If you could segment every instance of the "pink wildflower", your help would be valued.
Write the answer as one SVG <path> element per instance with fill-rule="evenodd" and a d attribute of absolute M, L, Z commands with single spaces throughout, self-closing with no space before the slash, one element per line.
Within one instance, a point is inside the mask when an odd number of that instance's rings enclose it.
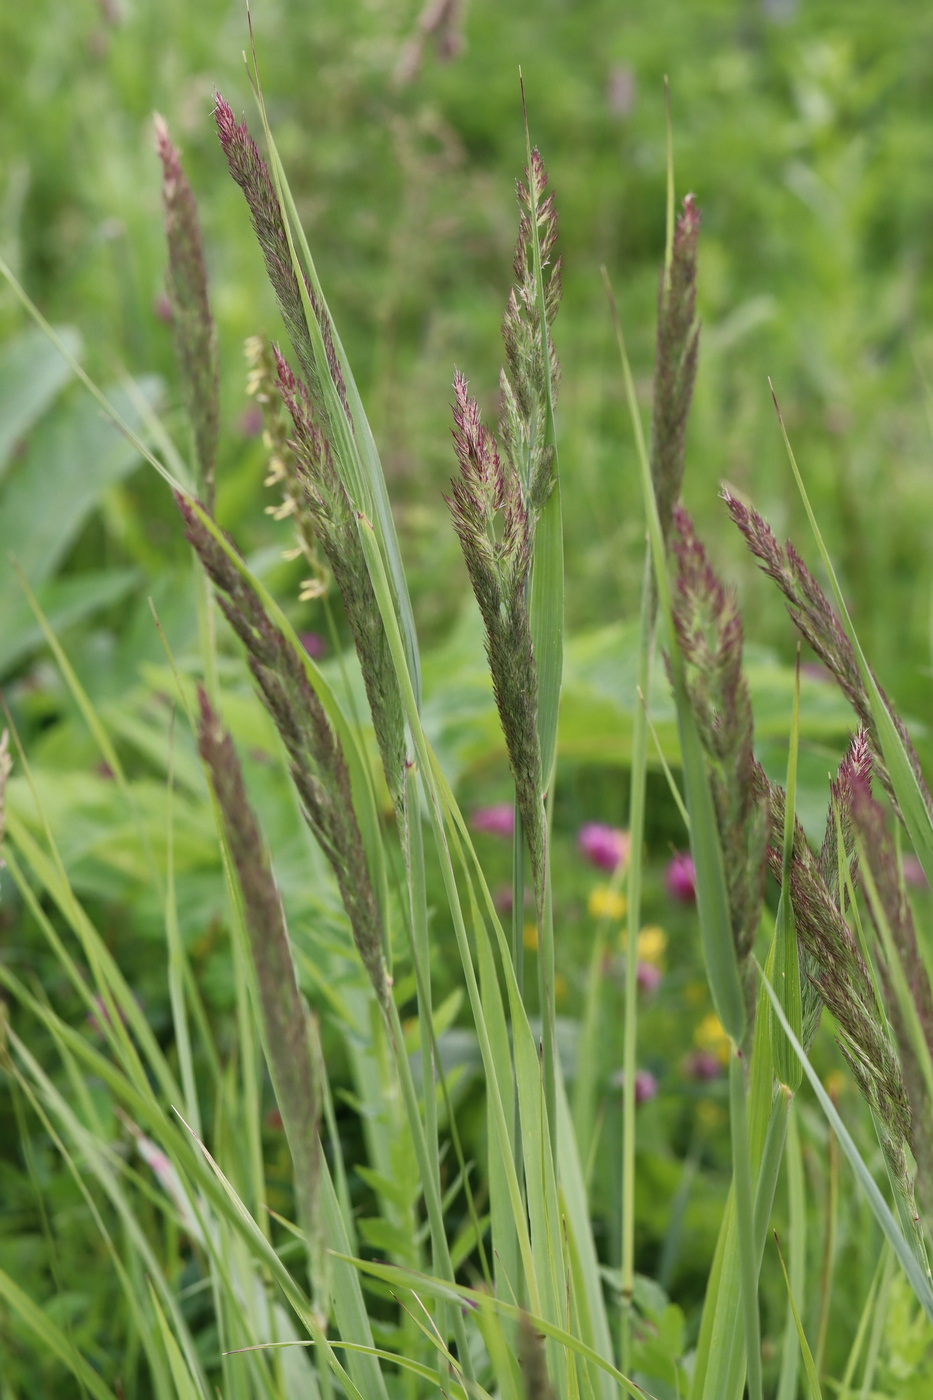
<path fill-rule="evenodd" d="M 665 876 L 666 889 L 672 898 L 683 903 L 694 903 L 696 899 L 696 875 L 694 862 L 690 853 L 676 852 L 668 864 Z"/>
<path fill-rule="evenodd" d="M 637 968 L 637 981 L 639 989 L 647 995 L 653 994 L 657 989 L 662 979 L 661 969 L 649 962 L 639 962 Z"/>
<path fill-rule="evenodd" d="M 483 832 L 505 838 L 511 837 L 514 831 L 514 806 L 510 803 L 499 803 L 490 806 L 476 809 L 471 816 L 470 825 L 476 831 Z"/>
<path fill-rule="evenodd" d="M 683 1068 L 686 1075 L 690 1078 L 700 1082 L 705 1082 L 718 1078 L 722 1071 L 722 1065 L 720 1059 L 714 1054 L 707 1050 L 698 1049 L 690 1053 L 683 1062 Z"/>
<path fill-rule="evenodd" d="M 657 1095 L 658 1087 L 656 1077 L 648 1070 L 637 1070 L 635 1076 L 635 1102 L 639 1105 L 649 1101 Z M 620 1069 L 612 1078 L 613 1087 L 619 1090 L 624 1090 L 624 1071 Z"/>
<path fill-rule="evenodd" d="M 308 656 L 315 661 L 325 656 L 327 648 L 326 641 L 320 634 L 308 631 L 300 634 L 299 639 Z"/>
<path fill-rule="evenodd" d="M 928 887 L 928 882 L 918 857 L 912 853 L 907 853 L 902 858 L 902 865 L 904 880 L 907 885 L 919 889 Z"/>
<path fill-rule="evenodd" d="M 601 869 L 611 873 L 626 861 L 628 855 L 630 842 L 628 832 L 601 823 L 591 822 L 582 826 L 578 833 L 578 846 L 582 854 L 594 865 Z"/>

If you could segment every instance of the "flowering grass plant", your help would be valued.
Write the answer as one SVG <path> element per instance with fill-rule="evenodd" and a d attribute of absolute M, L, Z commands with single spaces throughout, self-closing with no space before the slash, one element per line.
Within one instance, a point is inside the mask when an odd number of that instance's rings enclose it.
<path fill-rule="evenodd" d="M 586 900 L 593 943 L 574 1058 L 562 1043 L 561 923 L 555 915 L 554 794 L 563 652 L 563 549 L 557 406 L 560 369 L 552 338 L 561 298 L 557 206 L 540 153 L 527 142 L 495 431 L 464 374 L 453 377 L 450 513 L 476 602 L 514 799 L 464 814 L 427 731 L 419 643 L 385 478 L 359 392 L 307 245 L 257 86 L 260 144 L 220 95 L 214 108 L 220 145 L 244 200 L 289 341 L 250 344 L 250 381 L 266 422 L 272 511 L 309 570 L 302 597 L 332 597 L 353 641 L 340 681 L 216 520 L 218 405 L 215 333 L 194 198 L 166 124 L 159 123 L 172 325 L 193 450 L 187 463 L 154 417 L 142 437 L 93 391 L 170 487 L 197 564 L 200 658 L 167 658 L 180 716 L 197 749 L 171 748 L 159 849 L 111 738 L 51 632 L 56 659 L 133 821 L 163 916 L 171 1019 L 157 1034 L 71 881 L 26 752 L 14 758 L 36 804 L 31 822 L 11 803 L 4 875 L 49 944 L 62 986 L 48 991 L 4 962 L 4 1061 L 28 1154 L 30 1115 L 75 1181 L 127 1323 L 124 1355 L 98 1356 L 2 1270 L 0 1296 L 20 1330 L 71 1373 L 79 1394 L 154 1396 L 166 1400 L 503 1396 L 503 1400 L 609 1400 L 620 1395 L 732 1400 L 851 1390 L 856 1368 L 871 1392 L 871 1334 L 900 1271 L 914 1324 L 933 1321 L 927 1226 L 933 1210 L 933 1014 L 928 933 L 913 913 L 908 885 L 933 875 L 933 805 L 908 731 L 870 669 L 811 514 L 830 594 L 748 502 L 726 492 L 726 507 L 759 564 L 784 594 L 792 622 L 852 705 L 852 742 L 830 786 L 822 845 L 814 851 L 796 816 L 797 703 L 783 784 L 758 761 L 740 610 L 680 500 L 700 336 L 695 307 L 701 212 L 689 194 L 676 217 L 669 169 L 668 239 L 660 283 L 650 432 L 646 436 L 618 319 L 616 329 L 638 453 L 647 533 L 627 830 L 591 821 L 578 830 L 578 857 L 600 873 Z M 696 912 L 708 993 L 682 1073 L 728 1121 L 732 1173 L 695 1338 L 665 1293 L 674 1265 L 662 1255 L 656 1281 L 637 1271 L 639 1132 L 661 1095 L 638 1025 L 670 973 L 668 932 L 643 918 L 652 674 L 665 666 L 676 706 L 680 763 L 666 770 L 685 833 L 663 876 L 671 903 Z M 828 1303 L 809 1326 L 801 1101 L 813 1089 L 830 1173 L 844 1155 L 884 1247 L 842 1377 L 824 1371 Z M 226 887 L 235 1033 L 219 1042 L 180 929 L 177 824 L 196 797 L 211 818 Z M 851 1131 L 810 1062 L 821 1021 L 828 1021 L 877 1137 Z M 277 838 L 285 831 L 315 918 L 310 944 L 290 926 Z M 623 1062 L 599 1079 L 604 986 L 616 972 Z M 238 730 L 254 725 L 287 777 L 272 805 Z M 482 1092 L 466 1102 L 448 1034 L 463 1008 Z M 435 942 L 441 916 L 460 962 L 455 993 L 437 998 Z M 504 899 L 489 887 L 482 841 L 511 842 L 511 884 Z M 778 1251 L 766 1248 L 781 1170 L 788 1181 L 788 1229 Z M 781 1349 L 762 1347 L 762 1292 L 788 1319 Z M 336 1097 L 336 1060 L 349 1067 L 355 1092 Z M 284 1137 L 273 1162 L 264 1099 Z M 253 701 L 229 681 L 244 657 Z M 60 1061 L 51 1075 L 34 1047 L 39 1039 Z M 604 1193 L 602 1222 L 593 1206 L 597 1173 Z M 353 1135 L 337 1124 L 346 1099 Z"/>

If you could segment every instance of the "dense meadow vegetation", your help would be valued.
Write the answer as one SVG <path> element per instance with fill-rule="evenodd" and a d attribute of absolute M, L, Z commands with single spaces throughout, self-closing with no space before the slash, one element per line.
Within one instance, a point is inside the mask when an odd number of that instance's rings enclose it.
<path fill-rule="evenodd" d="M 933 1061 L 930 738 L 933 397 L 933 14 L 916 0 L 654 0 L 519 0 L 259 0 L 251 17 L 274 158 L 241 52 L 251 44 L 244 7 L 228 0 L 38 0 L 0 11 L 0 667 L 10 751 L 0 751 L 5 866 L 0 873 L 0 1397 L 519 1397 L 832 1395 L 918 1399 L 933 1393 L 933 1289 L 925 1253 L 933 1206 Z M 216 339 L 217 441 L 212 349 L 198 297 L 184 180 L 196 196 Z M 751 949 L 812 1061 L 815 1083 L 802 1075 Z M 670 205 L 664 78 L 669 78 L 675 203 Z M 271 164 L 271 183 L 252 165 L 243 120 Z M 789 535 L 824 593 L 778 546 Z"/>

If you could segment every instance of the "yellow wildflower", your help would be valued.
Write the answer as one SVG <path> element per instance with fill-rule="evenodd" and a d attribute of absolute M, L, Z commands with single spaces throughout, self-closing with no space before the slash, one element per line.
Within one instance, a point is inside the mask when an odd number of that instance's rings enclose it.
<path fill-rule="evenodd" d="M 525 948 L 533 951 L 537 949 L 538 945 L 538 931 L 535 923 L 526 923 L 523 928 L 523 943 Z"/>
<path fill-rule="evenodd" d="M 663 929 L 655 924 L 643 927 L 638 936 L 637 949 L 639 961 L 647 963 L 657 967 L 661 966 L 667 943 L 667 937 Z"/>
<path fill-rule="evenodd" d="M 728 1062 L 730 1051 L 730 1044 L 729 1039 L 716 1013 L 710 1012 L 700 1023 L 695 1030 L 693 1039 L 698 1048 L 711 1052 L 724 1064 Z"/>
<path fill-rule="evenodd" d="M 621 920 L 625 915 L 627 907 L 626 897 L 622 894 L 609 888 L 605 885 L 599 885 L 592 890 L 589 896 L 587 905 L 589 914 L 595 919 L 606 917 L 616 920 Z"/>

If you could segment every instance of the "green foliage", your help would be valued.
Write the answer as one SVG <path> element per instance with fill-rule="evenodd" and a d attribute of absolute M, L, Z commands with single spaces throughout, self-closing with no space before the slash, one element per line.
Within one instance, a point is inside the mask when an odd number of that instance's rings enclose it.
<path fill-rule="evenodd" d="M 244 21 L 237 5 L 38 3 L 0 16 L 6 115 L 0 142 L 0 253 L 46 316 L 125 425 L 115 429 L 6 285 L 0 293 L 0 669 L 21 749 L 6 787 L 0 935 L 0 1393 L 171 1399 L 450 1395 L 531 1398 L 740 1396 L 748 1351 L 751 1394 L 830 1393 L 919 1397 L 930 1384 L 930 1282 L 921 1223 L 887 1199 L 874 1125 L 824 1031 L 803 1054 L 791 875 L 796 815 L 811 841 L 823 835 L 827 783 L 854 721 L 843 697 L 805 666 L 796 715 L 792 638 L 776 589 L 749 567 L 715 494 L 723 476 L 801 543 L 812 521 L 912 848 L 931 867 L 930 807 L 909 746 L 865 658 L 906 714 L 927 708 L 930 497 L 927 485 L 930 270 L 926 267 L 929 17 L 917 4 L 787 5 L 718 0 L 621 12 L 609 3 L 434 6 L 416 4 L 260 3 L 253 14 L 287 254 L 311 279 L 290 310 L 307 336 L 352 538 L 359 613 L 340 605 L 339 539 L 329 598 L 304 597 L 251 400 L 240 346 L 248 334 L 283 335 L 248 219 L 210 130 L 213 85 L 263 134 L 240 66 Z M 480 626 L 440 495 L 455 468 L 447 406 L 456 365 L 491 422 L 515 220 L 509 186 L 526 154 L 516 75 L 519 62 L 562 223 L 561 402 L 545 374 L 543 446 L 563 472 L 543 506 L 528 591 L 541 698 L 538 715 L 546 868 L 524 909 L 521 825 L 513 850 L 463 815 L 514 794 Z M 740 579 L 756 757 L 773 789 L 790 773 L 782 890 L 769 886 L 756 951 L 791 992 L 753 1007 L 740 980 L 730 899 L 736 882 L 708 745 L 680 670 L 654 489 L 675 489 L 692 378 L 691 260 L 677 335 L 676 403 L 665 417 L 656 373 L 652 443 L 637 442 L 649 408 L 657 272 L 665 252 L 663 74 L 670 74 L 678 169 L 703 211 L 696 306 L 702 327 L 684 493 L 717 572 Z M 259 707 L 242 649 L 193 571 L 170 496 L 144 456 L 185 485 L 208 434 L 176 369 L 161 297 L 165 264 L 151 108 L 164 112 L 199 203 L 220 358 L 217 524 L 199 515 L 260 632 L 267 618 L 279 641 L 261 664 L 313 692 L 350 774 L 323 834 L 355 819 L 364 860 L 355 870 L 313 840 L 282 714 Z M 878 1042 L 912 1049 L 926 1091 L 931 1057 L 889 911 L 849 860 L 840 825 L 837 899 L 875 995 Z M 224 718 L 256 819 L 245 857 L 222 820 L 189 723 L 201 681 Z M 324 1069 L 301 1114 L 276 1007 L 300 1019 L 306 998 Z M 627 867 L 597 878 L 575 841 L 594 817 L 634 833 Z M 665 889 L 664 864 L 689 838 L 668 781 L 685 787 L 702 914 Z M 525 352 L 552 366 L 537 221 L 525 269 L 539 302 Z M 370 975 L 383 956 L 391 979 L 375 994 L 349 907 L 370 879 L 382 940 L 365 944 Z M 597 269 L 606 265 L 630 340 L 631 372 L 621 386 Z M 795 498 L 764 383 L 776 385 L 807 488 Z M 296 974 L 271 981 L 262 936 L 270 909 Z M 929 968 L 930 893 L 913 892 L 918 976 Z M 654 535 L 656 582 L 642 585 L 645 508 Z M 772 1217 L 788 1250 L 785 1276 L 765 1242 Z M 675 696 L 655 655 L 656 600 Z M 788 1211 L 777 1189 L 789 1112 Z M 379 726 L 379 698 L 393 692 L 392 743 Z M 513 946 L 499 918 L 513 892 Z M 670 468 L 652 490 L 648 458 Z"/>

